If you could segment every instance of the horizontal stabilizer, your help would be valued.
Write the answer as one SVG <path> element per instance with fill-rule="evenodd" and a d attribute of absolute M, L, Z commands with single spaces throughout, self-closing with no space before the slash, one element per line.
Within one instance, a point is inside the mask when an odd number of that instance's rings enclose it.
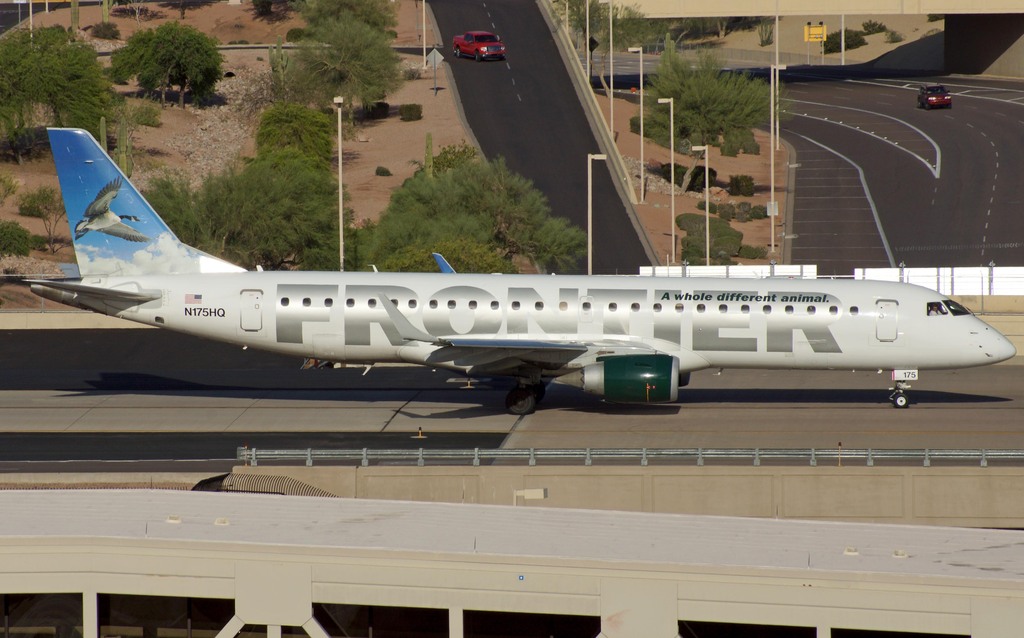
<path fill-rule="evenodd" d="M 29 280 L 25 282 L 31 284 L 31 289 L 38 294 L 43 289 L 50 289 L 69 292 L 104 300 L 113 301 L 122 301 L 142 303 L 159 299 L 163 295 L 159 292 L 140 292 L 85 285 L 80 283 L 62 280 Z"/>

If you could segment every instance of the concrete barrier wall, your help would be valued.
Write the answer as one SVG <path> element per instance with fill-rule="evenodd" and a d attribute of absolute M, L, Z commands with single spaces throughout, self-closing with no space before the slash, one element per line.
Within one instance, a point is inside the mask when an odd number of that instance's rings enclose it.
<path fill-rule="evenodd" d="M 237 467 L 234 472 L 289 476 L 343 497 L 373 499 L 591 509 L 665 513 L 977 527 L 1024 528 L 1024 468 L 906 467 L 643 467 L 603 466 L 581 467 L 563 466 L 415 467 Z M 515 492 L 532 488 L 548 490 L 544 500 L 525 500 Z"/>

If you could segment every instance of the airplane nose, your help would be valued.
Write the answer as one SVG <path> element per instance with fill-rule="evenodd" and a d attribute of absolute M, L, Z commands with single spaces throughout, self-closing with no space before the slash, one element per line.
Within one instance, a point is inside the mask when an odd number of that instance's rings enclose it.
<path fill-rule="evenodd" d="M 995 362 L 1003 362 L 1016 356 L 1017 352 L 1016 348 L 1009 339 L 997 331 L 990 328 L 991 339 L 989 345 L 985 350 L 987 355 Z"/>

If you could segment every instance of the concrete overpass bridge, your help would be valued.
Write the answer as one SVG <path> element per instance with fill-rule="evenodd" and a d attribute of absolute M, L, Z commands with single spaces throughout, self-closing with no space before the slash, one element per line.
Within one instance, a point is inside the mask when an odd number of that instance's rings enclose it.
<path fill-rule="evenodd" d="M 635 5 L 648 16 L 653 18 L 739 16 L 768 16 L 793 17 L 819 16 L 828 23 L 830 17 L 834 17 L 835 29 L 829 24 L 829 30 L 837 30 L 840 15 L 869 15 L 873 16 L 942 14 L 946 15 L 944 69 L 947 73 L 982 74 L 1024 78 L 1024 9 L 1019 0 L 723 0 L 713 3 L 695 0 L 635 0 L 628 3 Z"/>

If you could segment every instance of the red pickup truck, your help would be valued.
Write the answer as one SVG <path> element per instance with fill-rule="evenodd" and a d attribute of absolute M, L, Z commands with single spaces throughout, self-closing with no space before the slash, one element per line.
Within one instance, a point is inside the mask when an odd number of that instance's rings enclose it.
<path fill-rule="evenodd" d="M 479 31 L 469 31 L 461 35 L 455 36 L 453 42 L 453 53 L 456 58 L 464 56 L 472 57 L 479 61 L 486 59 L 506 59 L 506 48 L 500 37 L 489 32 Z"/>

